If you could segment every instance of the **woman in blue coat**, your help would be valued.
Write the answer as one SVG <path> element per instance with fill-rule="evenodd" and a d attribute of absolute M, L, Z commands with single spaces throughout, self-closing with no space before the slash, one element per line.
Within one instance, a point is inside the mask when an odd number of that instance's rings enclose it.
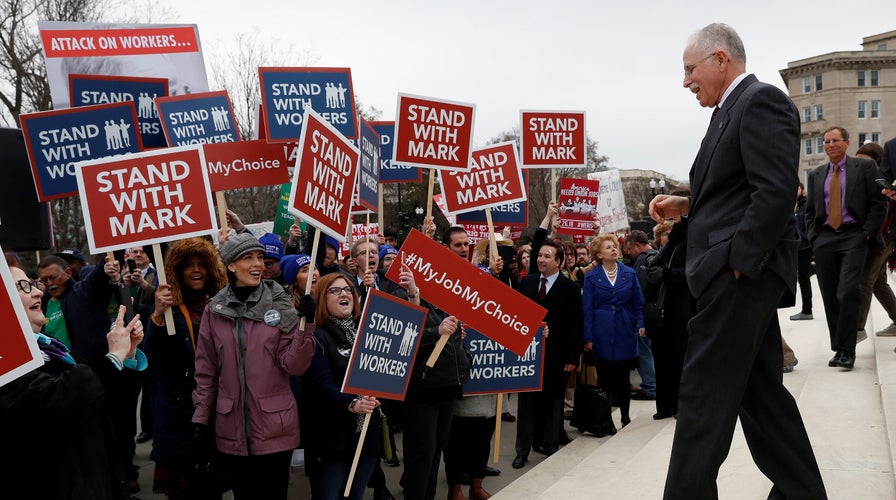
<path fill-rule="evenodd" d="M 595 237 L 591 244 L 590 249 L 594 261 L 600 264 L 586 274 L 583 289 L 584 333 L 585 351 L 593 351 L 599 379 L 603 388 L 613 395 L 616 404 L 620 408 L 622 427 L 629 423 L 630 394 L 629 371 L 638 367 L 638 336 L 645 336 L 643 311 L 644 298 L 635 271 L 619 262 L 619 242 L 615 235 L 606 234 Z"/>

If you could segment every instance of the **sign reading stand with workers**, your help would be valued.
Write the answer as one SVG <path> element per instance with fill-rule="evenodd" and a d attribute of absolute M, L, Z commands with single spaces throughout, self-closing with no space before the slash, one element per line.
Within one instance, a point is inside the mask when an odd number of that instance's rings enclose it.
<path fill-rule="evenodd" d="M 38 197 L 41 202 L 77 195 L 78 189 L 75 164 L 81 161 L 142 151 L 142 145 L 137 129 L 136 109 L 132 101 L 121 102 L 39 112 L 21 115 L 20 119 Z"/>
<path fill-rule="evenodd" d="M 475 117 L 475 105 L 464 103 L 399 93 L 393 153 L 393 163 L 434 169 L 461 170 L 468 170 L 473 138 L 473 125 Z"/>
<path fill-rule="evenodd" d="M 451 213 L 464 212 L 498 206 L 514 202 L 523 202 L 527 200 L 526 189 L 518 162 L 515 142 L 504 142 L 472 150 L 469 170 L 461 171 L 439 171 L 439 178 L 445 198 L 447 210 Z"/>
<path fill-rule="evenodd" d="M 340 242 L 345 242 L 352 204 L 352 197 L 357 180 L 360 151 L 336 129 L 310 108 L 306 108 L 304 117 L 299 149 L 299 162 L 294 171 L 289 202 L 289 212 L 314 226 Z"/>
<path fill-rule="evenodd" d="M 0 317 L 4 326 L 4 331 L 0 338 L 0 387 L 43 365 L 43 360 L 24 307 L 18 293 L 19 284 L 14 282 L 10 270 L 4 258 L 0 263 Z M 26 282 L 23 286 L 32 286 Z M 36 299 L 39 306 L 40 300 Z"/>
<path fill-rule="evenodd" d="M 272 67 L 259 67 L 259 76 L 264 112 L 263 125 L 266 139 L 273 142 L 295 141 L 303 130 L 305 109 L 310 107 L 321 117 L 348 139 L 357 139 L 359 130 L 350 68 Z"/>
<path fill-rule="evenodd" d="M 240 141 L 239 130 L 227 91 L 214 91 L 202 93 L 165 97 L 155 99 L 161 119 L 168 144 L 173 146 L 230 142 Z"/>
<path fill-rule="evenodd" d="M 585 118 L 585 111 L 538 111 L 522 110 L 521 115 L 521 152 L 522 166 L 526 168 L 586 167 L 587 161 Z"/>
<path fill-rule="evenodd" d="M 424 300 L 455 316 L 461 321 L 480 331 L 518 355 L 524 355 L 546 314 L 546 309 L 501 282 L 486 275 L 476 266 L 416 230 L 412 229 L 399 251 L 404 257 L 404 261 L 415 274 L 415 281 Z M 391 266 L 385 277 L 398 283 L 399 266 Z"/>
<path fill-rule="evenodd" d="M 73 107 L 129 101 L 133 101 L 137 109 L 138 129 L 144 148 L 168 147 L 153 99 L 168 96 L 168 80 L 164 78 L 149 78 L 118 76 L 69 74 L 70 101 Z"/>
<path fill-rule="evenodd" d="M 403 401 L 407 390 L 416 353 L 422 338 L 421 333 L 426 321 L 427 309 L 372 288 L 369 293 L 361 316 L 356 340 L 354 344 L 342 388 L 343 393 L 360 394 Z"/>
<path fill-rule="evenodd" d="M 389 183 L 422 182 L 422 172 L 419 168 L 407 165 L 403 165 L 395 164 L 392 160 L 395 125 L 395 121 L 375 121 L 369 123 L 379 135 L 381 142 L 380 183 Z"/>
<path fill-rule="evenodd" d="M 153 244 L 188 237 L 210 235 L 217 232 L 216 221 L 202 147 L 196 145 L 176 148 L 159 149 L 143 153 L 78 163 L 77 178 L 90 251 L 94 254 L 136 246 Z"/>
<path fill-rule="evenodd" d="M 502 345 L 469 326 L 464 326 L 464 343 L 472 358 L 472 362 L 470 379 L 463 386 L 464 395 L 491 394 L 509 392 L 527 392 L 538 391 L 542 388 L 545 339 L 543 335 L 543 326 L 538 329 L 525 352 L 521 355 L 509 351 Z"/>

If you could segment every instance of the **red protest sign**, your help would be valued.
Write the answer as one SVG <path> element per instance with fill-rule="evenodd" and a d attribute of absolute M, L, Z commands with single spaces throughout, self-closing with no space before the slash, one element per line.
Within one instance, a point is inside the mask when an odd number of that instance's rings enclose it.
<path fill-rule="evenodd" d="M 439 178 L 445 198 L 446 206 L 450 213 L 464 212 L 498 206 L 513 202 L 526 201 L 526 188 L 518 162 L 515 142 L 504 142 L 473 150 L 471 154 L 471 166 L 469 170 L 439 172 Z"/>
<path fill-rule="evenodd" d="M 217 231 L 207 174 L 202 149 L 199 145 L 176 147 L 78 163 L 77 178 L 88 240 L 91 253 L 98 253 L 135 246 L 159 243 L 175 239 L 208 235 Z"/>
<path fill-rule="evenodd" d="M 560 226 L 558 230 L 559 233 L 587 236 L 594 236 L 594 220 L 597 213 L 599 190 L 600 184 L 598 180 L 591 180 L 567 178 L 563 178 L 560 183 L 559 210 L 559 216 Z"/>
<path fill-rule="evenodd" d="M 357 182 L 359 150 L 332 126 L 310 108 L 306 108 L 302 126 L 301 138 L 299 148 L 299 161 L 294 173 L 288 208 L 289 212 L 303 219 L 339 241 L 345 241 L 345 235 L 352 205 L 352 195 Z"/>
<path fill-rule="evenodd" d="M 523 167 L 585 167 L 587 162 L 585 119 L 585 111 L 521 111 L 521 159 Z"/>
<path fill-rule="evenodd" d="M 5 327 L 3 335 L 0 335 L 0 386 L 1 386 L 42 365 L 43 361 L 24 306 L 16 288 L 16 284 L 5 260 L 0 261 L 0 320 Z M 20 277 L 25 278 L 24 272 Z"/>
<path fill-rule="evenodd" d="M 399 93 L 398 102 L 393 154 L 392 158 L 394 163 L 434 169 L 465 170 L 469 167 L 469 156 L 472 149 L 473 125 L 475 114 L 475 105 L 465 103 L 422 97 Z"/>
<path fill-rule="evenodd" d="M 422 298 L 453 315 L 520 356 L 524 355 L 547 312 L 544 308 L 505 284 L 486 275 L 479 269 L 446 248 L 413 228 L 399 251 L 404 260 L 415 274 L 415 280 Z M 401 266 L 392 265 L 387 273 L 387 278 L 397 281 Z"/>
<path fill-rule="evenodd" d="M 269 143 L 263 140 L 203 144 L 211 191 L 215 191 L 289 183 L 288 164 L 288 156 L 292 147 L 286 143 Z"/>

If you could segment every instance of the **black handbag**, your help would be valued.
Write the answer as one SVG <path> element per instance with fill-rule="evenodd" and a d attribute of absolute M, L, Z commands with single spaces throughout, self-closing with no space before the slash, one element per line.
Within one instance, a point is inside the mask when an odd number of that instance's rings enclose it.
<path fill-rule="evenodd" d="M 585 384 L 583 379 L 584 369 L 580 371 L 579 383 L 574 391 L 574 405 L 570 425 L 583 433 L 588 432 L 600 437 L 616 434 L 616 429 L 611 414 L 612 409 L 610 401 L 606 393 L 597 385 Z"/>

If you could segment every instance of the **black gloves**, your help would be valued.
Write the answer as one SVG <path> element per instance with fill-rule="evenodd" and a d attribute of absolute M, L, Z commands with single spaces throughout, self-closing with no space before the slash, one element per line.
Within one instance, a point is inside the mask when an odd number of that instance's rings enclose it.
<path fill-rule="evenodd" d="M 206 425 L 195 423 L 193 425 L 193 433 L 192 444 L 194 461 L 197 463 L 207 463 L 212 461 L 216 452 L 214 432 Z"/>
<path fill-rule="evenodd" d="M 310 295 L 304 294 L 300 299 L 296 308 L 299 316 L 305 318 L 307 323 L 313 323 L 315 318 L 316 308 L 316 304 Z"/>

